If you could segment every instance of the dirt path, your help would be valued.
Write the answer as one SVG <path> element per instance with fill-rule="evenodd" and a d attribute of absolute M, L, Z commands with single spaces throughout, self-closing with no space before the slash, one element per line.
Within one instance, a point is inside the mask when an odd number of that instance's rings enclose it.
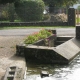
<path fill-rule="evenodd" d="M 20 43 L 25 37 L 26 36 L 0 36 L 0 80 L 3 80 L 3 77 L 7 68 L 8 67 L 13 63 L 14 63 L 15 60 L 17 60 L 17 57 L 15 56 L 16 52 L 16 44 Z M 18 59 L 22 59 L 20 58 L 18 57 Z"/>

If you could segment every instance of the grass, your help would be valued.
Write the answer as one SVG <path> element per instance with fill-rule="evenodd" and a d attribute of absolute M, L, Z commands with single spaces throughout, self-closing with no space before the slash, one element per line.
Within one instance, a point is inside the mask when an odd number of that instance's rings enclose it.
<path fill-rule="evenodd" d="M 74 28 L 74 26 L 6 26 L 4 27 L 0 27 L 0 30 L 7 29 L 25 29 L 30 28 L 28 29 L 33 28 L 37 28 L 35 29 L 42 28 Z"/>

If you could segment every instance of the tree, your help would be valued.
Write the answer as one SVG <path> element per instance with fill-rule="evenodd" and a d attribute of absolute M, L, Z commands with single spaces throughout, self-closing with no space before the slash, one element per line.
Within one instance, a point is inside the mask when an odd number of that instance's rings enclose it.
<path fill-rule="evenodd" d="M 15 17 L 14 16 L 15 12 L 15 8 L 13 3 L 9 3 L 8 6 L 8 15 L 10 22 L 14 22 Z"/>
<path fill-rule="evenodd" d="M 21 0 L 16 2 L 15 3 L 15 9 L 17 14 L 22 21 L 39 21 L 43 19 L 44 3 L 42 0 Z"/>
<path fill-rule="evenodd" d="M 9 20 L 10 22 L 14 22 L 15 16 L 15 12 L 14 3 L 8 3 L 4 5 L 3 6 L 2 4 L 3 8 L 1 8 L 1 17 L 0 18 L 3 18 L 0 20 Z"/>
<path fill-rule="evenodd" d="M 16 1 L 17 0 L 0 0 L 0 4 L 12 3 Z"/>
<path fill-rule="evenodd" d="M 78 4 L 80 4 L 80 0 L 78 0 L 77 3 Z"/>
<path fill-rule="evenodd" d="M 74 4 L 77 3 L 78 0 L 43 0 L 45 3 L 46 4 L 50 7 L 49 10 L 51 12 L 55 11 L 52 9 L 55 7 L 56 7 L 69 6 Z"/>

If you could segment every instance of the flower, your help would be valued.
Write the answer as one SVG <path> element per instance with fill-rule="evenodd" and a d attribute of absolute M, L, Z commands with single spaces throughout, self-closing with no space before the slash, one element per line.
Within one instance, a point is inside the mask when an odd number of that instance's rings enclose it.
<path fill-rule="evenodd" d="M 44 39 L 50 36 L 51 34 L 52 36 L 52 32 L 47 31 L 49 30 L 42 29 L 44 30 L 40 30 L 39 32 L 32 33 L 34 34 L 28 36 L 25 40 L 24 43 L 27 44 L 32 44 L 37 41 L 41 39 Z M 50 39 L 46 39 L 48 43 L 48 41 Z"/>

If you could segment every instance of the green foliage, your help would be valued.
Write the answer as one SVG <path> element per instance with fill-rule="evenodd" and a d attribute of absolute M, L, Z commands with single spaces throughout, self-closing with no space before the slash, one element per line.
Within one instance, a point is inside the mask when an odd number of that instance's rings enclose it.
<path fill-rule="evenodd" d="M 16 1 L 17 0 L 0 0 L 0 4 L 12 3 Z"/>
<path fill-rule="evenodd" d="M 48 14 L 44 14 L 43 19 L 43 21 L 48 20 L 50 20 L 50 15 Z"/>
<path fill-rule="evenodd" d="M 8 20 L 8 11 L 7 7 L 3 9 L 1 13 L 2 14 L 0 18 L 0 20 L 5 21 L 3 20 Z"/>
<path fill-rule="evenodd" d="M 74 4 L 77 3 L 78 0 L 42 0 L 46 3 L 45 4 L 53 6 L 54 7 L 56 7 L 59 6 L 57 7 L 62 6 L 69 6 Z"/>
<path fill-rule="evenodd" d="M 43 16 L 44 6 L 44 2 L 41 0 L 22 0 L 15 2 L 15 8 L 16 12 L 23 22 L 24 21 L 38 21 L 42 20 Z"/>
<path fill-rule="evenodd" d="M 44 39 L 50 36 L 51 34 L 52 36 L 52 32 L 47 30 L 41 30 L 37 33 L 32 34 L 34 35 L 30 35 L 25 39 L 24 43 L 27 44 L 32 44 L 37 41 L 41 39 Z"/>
<path fill-rule="evenodd" d="M 69 8 L 69 6 L 73 6 L 72 5 L 77 3 L 78 0 L 42 0 L 46 3 L 45 4 L 49 6 L 49 11 L 50 13 L 54 13 L 54 8 L 59 7 L 65 7 Z"/>
<path fill-rule="evenodd" d="M 15 16 L 14 17 L 15 13 L 15 8 L 13 3 L 10 3 L 8 6 L 8 15 L 10 22 L 14 22 Z"/>
<path fill-rule="evenodd" d="M 1 10 L 1 15 L 0 19 L 3 20 L 9 20 L 10 22 L 14 22 L 15 17 L 16 15 L 15 14 L 15 10 L 14 3 L 9 3 L 5 5 Z"/>
<path fill-rule="evenodd" d="M 78 10 L 80 10 L 80 6 L 78 6 Z"/>

